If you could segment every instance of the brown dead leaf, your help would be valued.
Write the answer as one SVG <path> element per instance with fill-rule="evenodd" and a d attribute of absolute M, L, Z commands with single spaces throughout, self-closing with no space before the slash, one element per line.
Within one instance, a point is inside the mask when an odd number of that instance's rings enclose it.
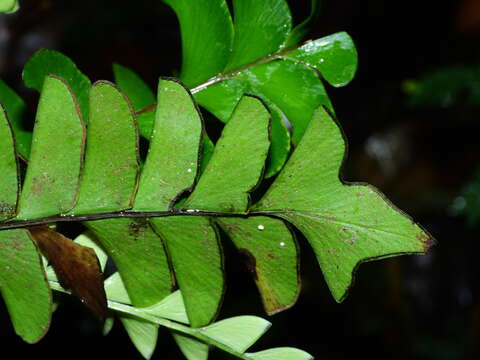
<path fill-rule="evenodd" d="M 45 257 L 46 257 L 54 270 L 60 283 L 63 288 L 71 290 L 96 316 L 103 323 L 107 315 L 107 303 L 102 274 L 98 259 L 93 249 L 77 244 L 70 239 L 44 225 L 29 228 L 30 233 Z"/>

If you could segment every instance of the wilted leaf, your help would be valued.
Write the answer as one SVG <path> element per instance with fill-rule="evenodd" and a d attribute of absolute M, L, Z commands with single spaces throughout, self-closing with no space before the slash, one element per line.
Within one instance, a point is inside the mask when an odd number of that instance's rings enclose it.
<path fill-rule="evenodd" d="M 28 228 L 30 233 L 38 246 L 53 268 L 62 287 L 66 289 L 70 289 L 96 316 L 99 320 L 103 323 L 107 315 L 107 302 L 105 292 L 103 285 L 103 277 L 98 259 L 93 249 L 78 244 L 69 239 L 45 225 Z"/>

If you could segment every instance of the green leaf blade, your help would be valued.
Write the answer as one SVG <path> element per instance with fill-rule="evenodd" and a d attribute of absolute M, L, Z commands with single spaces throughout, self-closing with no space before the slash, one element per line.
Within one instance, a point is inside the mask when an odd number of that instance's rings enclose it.
<path fill-rule="evenodd" d="M 202 139 L 202 123 L 201 116 L 192 100 L 190 93 L 178 82 L 168 79 L 161 79 L 159 83 L 156 119 L 147 158 L 140 179 L 139 186 L 134 205 L 135 210 L 146 211 L 152 211 L 169 210 L 177 198 L 184 192 L 192 187 L 196 177 L 198 165 L 200 143 Z"/>
<path fill-rule="evenodd" d="M 19 189 L 18 168 L 15 146 L 14 135 L 6 114 L 1 104 L 0 105 L 0 139 L 3 139 L 0 143 L 0 173 L 2 177 L 0 181 L 0 221 L 13 217 L 16 212 L 17 202 Z"/>
<path fill-rule="evenodd" d="M 120 319 L 130 339 L 137 349 L 146 360 L 150 359 L 153 354 L 157 343 L 158 333 L 158 325 L 147 322 L 133 317 L 125 316 L 120 316 Z"/>
<path fill-rule="evenodd" d="M 69 87 L 62 79 L 49 75 L 45 80 L 38 107 L 29 164 L 19 202 L 17 219 L 23 220 L 43 217 L 66 213 L 74 206 L 77 195 L 79 179 L 82 167 L 85 136 L 85 126 L 79 113 L 75 98 Z"/>
<path fill-rule="evenodd" d="M 280 174 L 262 199 L 255 206 L 255 210 L 266 211 L 290 222 L 303 232 L 313 248 L 331 291 L 337 301 L 343 300 L 352 281 L 354 273 L 359 264 L 366 261 L 404 254 L 424 253 L 430 244 L 432 238 L 408 217 L 397 209 L 373 188 L 362 185 L 344 185 L 338 175 L 344 156 L 345 142 L 338 126 L 324 109 L 320 108 L 315 114 L 304 137 Z M 296 188 L 294 195 L 285 198 L 285 190 Z"/>
<path fill-rule="evenodd" d="M 171 217 L 152 218 L 151 221 L 155 229 L 166 243 L 168 252 L 174 269 L 176 280 L 181 291 L 191 325 L 197 327 L 205 325 L 211 322 L 218 312 L 223 296 L 224 286 L 223 263 L 222 254 L 215 229 L 210 224 L 209 219 L 197 216 L 175 216 Z"/>
<path fill-rule="evenodd" d="M 225 0 L 206 0 L 200 1 L 178 0 L 164 0 L 175 12 L 178 18 L 180 25 L 182 37 L 182 62 L 181 79 L 190 87 L 197 85 L 206 80 L 222 72 L 228 60 L 231 50 L 233 39 L 233 27 L 231 17 Z"/>
<path fill-rule="evenodd" d="M 350 36 L 344 32 L 339 32 L 313 41 L 309 41 L 298 48 L 285 54 L 286 58 L 302 61 L 321 72 L 323 78 L 335 87 L 340 87 L 349 83 L 353 78 L 356 72 L 357 66 L 357 52 L 354 44 Z"/>
<path fill-rule="evenodd" d="M 89 102 L 88 95 L 91 85 L 90 80 L 80 71 L 72 60 L 58 51 L 43 49 L 34 54 L 25 65 L 23 72 L 23 79 L 26 86 L 41 92 L 45 78 L 50 75 L 55 75 L 65 80 L 71 88 L 78 100 L 78 105 L 84 121 L 88 124 L 88 104 Z"/>
<path fill-rule="evenodd" d="M 23 116 L 26 109 L 26 105 L 23 99 L 19 96 L 0 78 L 0 104 L 3 104 L 8 115 L 8 117 L 11 123 L 12 129 L 15 135 L 17 152 L 26 159 L 28 159 L 32 140 L 32 132 L 25 129 L 23 125 Z"/>
<path fill-rule="evenodd" d="M 87 132 L 87 142 L 84 168 L 79 191 L 78 202 L 71 213 L 76 215 L 81 214 L 109 212 L 122 210 L 131 208 L 137 187 L 137 179 L 139 170 L 138 139 L 137 127 L 132 108 L 127 98 L 111 83 L 105 81 L 101 81 L 94 84 L 90 93 L 90 121 Z"/>
<path fill-rule="evenodd" d="M 250 0 L 235 0 L 233 3 L 235 20 L 234 25 L 235 33 L 231 57 L 226 69 L 227 70 L 235 69 L 275 52 L 285 43 L 292 26 L 292 21 L 290 11 L 285 0 L 266 0 L 262 1 Z"/>
<path fill-rule="evenodd" d="M 249 193 L 257 184 L 262 174 L 270 143 L 269 138 L 270 115 L 268 111 L 258 99 L 246 95 L 239 103 L 230 120 L 225 127 L 215 147 L 212 157 L 194 190 L 183 206 L 187 209 L 228 212 L 246 212 L 249 201 Z"/>
<path fill-rule="evenodd" d="M 252 345 L 268 330 L 271 325 L 271 323 L 264 319 L 254 316 L 238 316 L 231 318 L 225 319 L 203 328 L 198 329 L 202 334 L 215 341 L 225 345 L 237 352 L 242 353 Z"/>
<path fill-rule="evenodd" d="M 216 221 L 229 236 L 234 243 L 239 252 L 246 256 L 247 267 L 253 277 L 261 295 L 264 308 L 268 314 L 272 315 L 293 306 L 299 294 L 300 286 L 297 261 L 298 263 L 297 245 L 291 233 L 285 224 L 277 219 L 260 216 L 246 218 L 217 218 Z"/>
<path fill-rule="evenodd" d="M 147 307 L 156 303 L 172 292 L 172 280 L 167 259 L 162 241 L 149 225 L 148 219 L 137 219 L 119 218 L 94 221 L 84 223 L 96 236 L 104 249 L 113 259 L 121 276 L 133 305 L 137 307 Z"/>
<path fill-rule="evenodd" d="M 0 231 L 0 291 L 6 304 L 9 313 L 16 333 L 24 340 L 29 343 L 34 343 L 40 340 L 46 333 L 50 325 L 52 300 L 50 289 L 47 283 L 40 256 L 36 247 L 30 238 L 27 231 L 22 229 Z"/>
<path fill-rule="evenodd" d="M 172 335 L 176 343 L 187 360 L 207 360 L 209 353 L 209 346 L 206 344 L 192 337 L 183 334 L 178 332 L 172 331 Z"/>
<path fill-rule="evenodd" d="M 246 357 L 256 360 L 314 360 L 314 357 L 306 352 L 295 348 L 285 347 L 280 347 L 278 348 L 274 348 L 254 353 L 245 353 Z"/>

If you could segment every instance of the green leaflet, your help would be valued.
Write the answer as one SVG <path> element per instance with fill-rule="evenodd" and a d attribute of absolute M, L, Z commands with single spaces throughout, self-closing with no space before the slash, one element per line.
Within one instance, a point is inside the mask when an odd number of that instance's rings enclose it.
<path fill-rule="evenodd" d="M 339 178 L 339 170 L 344 158 L 345 141 L 339 128 L 324 109 L 320 108 L 316 111 L 303 139 L 280 174 L 262 199 L 253 207 L 257 211 L 274 214 L 294 224 L 307 238 L 314 250 L 330 290 L 337 301 L 343 300 L 352 281 L 354 271 L 361 262 L 398 255 L 412 253 L 424 253 L 428 247 L 431 239 L 421 228 L 387 201 L 378 191 L 371 187 L 357 184 L 344 185 Z M 284 195 L 292 189 L 297 189 L 289 197 Z"/>
<path fill-rule="evenodd" d="M 254 353 L 245 353 L 247 359 L 262 360 L 313 360 L 314 358 L 309 354 L 304 351 L 294 348 L 284 347 L 279 348 L 275 348 L 262 351 Z"/>
<path fill-rule="evenodd" d="M 0 181 L 0 221 L 13 217 L 15 215 L 19 186 L 16 154 L 13 133 L 6 115 L 0 103 L 0 139 L 3 139 L 0 142 L 0 174 L 2 174 L 2 178 Z"/>
<path fill-rule="evenodd" d="M 23 123 L 23 117 L 26 107 L 26 105 L 22 98 L 15 93 L 4 81 L 0 79 L 0 102 L 5 108 L 13 131 L 15 135 L 17 152 L 27 160 L 29 156 L 32 138 L 32 133 L 24 128 Z"/>
<path fill-rule="evenodd" d="M 91 84 L 90 80 L 79 70 L 72 60 L 58 51 L 43 49 L 34 54 L 25 65 L 22 76 L 26 86 L 41 92 L 44 80 L 48 75 L 54 75 L 62 78 L 69 85 L 76 97 L 84 121 L 88 124 L 88 106 L 89 102 L 88 95 Z"/>
<path fill-rule="evenodd" d="M 261 337 L 268 329 L 271 325 L 271 323 L 261 318 L 253 316 L 238 316 L 220 321 L 198 330 L 200 332 L 205 336 L 217 342 L 224 344 L 238 352 L 243 353 Z"/>
<path fill-rule="evenodd" d="M 155 349 L 157 343 L 158 333 L 158 325 L 132 317 L 128 316 L 120 316 L 120 319 L 126 331 L 132 342 L 145 359 L 150 359 Z"/>
<path fill-rule="evenodd" d="M 234 20 L 234 31 L 235 35 L 230 60 L 225 70 L 235 69 L 275 52 L 284 44 L 291 29 L 292 21 L 288 5 L 285 0 L 266 0 L 262 1 L 252 0 L 233 0 Z"/>
<path fill-rule="evenodd" d="M 252 191 L 258 183 L 262 173 L 269 146 L 269 133 L 270 115 L 261 102 L 256 98 L 245 96 L 239 103 L 230 120 L 223 130 L 222 135 L 215 147 L 214 152 L 206 168 L 193 192 L 182 207 L 188 209 L 227 212 L 246 212 L 249 202 L 248 192 Z M 256 119 L 253 123 L 250 119 Z"/>
<path fill-rule="evenodd" d="M 217 313 L 223 296 L 224 285 L 223 270 L 223 260 L 215 229 L 211 226 L 208 218 L 194 216 L 190 217 L 172 217 L 152 218 L 151 222 L 155 229 L 165 241 L 172 263 L 178 285 L 181 291 L 191 325 L 195 328 L 210 323 Z"/>
<path fill-rule="evenodd" d="M 209 346 L 206 344 L 191 337 L 175 331 L 171 331 L 172 335 L 175 341 L 179 347 L 181 351 L 187 360 L 207 360 L 209 353 Z"/>
<path fill-rule="evenodd" d="M 45 80 L 38 106 L 29 165 L 26 174 L 18 206 L 18 219 L 31 219 L 67 213 L 74 205 L 77 195 L 80 173 L 82 165 L 85 136 L 85 127 L 79 113 L 75 98 L 69 87 L 62 79 L 49 75 Z M 69 158 L 64 158 L 67 153 Z"/>
<path fill-rule="evenodd" d="M 199 149 L 202 138 L 202 124 L 201 117 L 189 93 L 182 85 L 175 81 L 166 79 L 161 79 L 158 86 L 158 98 L 155 123 L 147 158 L 140 179 L 139 186 L 134 205 L 134 209 L 139 211 L 158 210 L 169 210 L 179 195 L 192 187 L 196 177 L 199 157 Z"/>
<path fill-rule="evenodd" d="M 222 71 L 227 63 L 231 49 L 233 38 L 233 32 L 232 23 L 228 8 L 225 0 L 192 1 L 188 0 L 164 0 L 164 2 L 171 6 L 177 15 L 179 20 L 182 36 L 182 69 L 180 78 L 190 87 L 197 85 Z"/>
<path fill-rule="evenodd" d="M 344 31 L 312 41 L 308 41 L 298 48 L 290 52 L 285 53 L 282 57 L 298 61 L 304 62 L 309 66 L 319 71 L 322 75 L 324 79 L 334 86 L 338 87 L 346 85 L 351 81 L 355 74 L 357 66 L 356 60 L 357 56 L 354 44 L 351 38 Z"/>
<path fill-rule="evenodd" d="M 90 122 L 88 128 L 85 161 L 80 187 L 78 202 L 73 210 L 72 214 L 115 211 L 131 208 L 136 191 L 139 168 L 138 151 L 138 134 L 137 127 L 131 106 L 125 96 L 112 84 L 105 81 L 101 81 L 94 84 L 90 92 Z"/>
<path fill-rule="evenodd" d="M 265 310 L 270 316 L 294 305 L 298 296 L 300 288 L 298 269 L 297 246 L 292 234 L 282 221 L 262 216 L 246 218 L 216 218 L 216 222 L 228 235 L 244 258 L 249 271 L 252 275 L 259 290 Z"/>
<path fill-rule="evenodd" d="M 120 218 L 86 222 L 85 224 L 96 236 L 104 249 L 114 260 L 133 304 L 138 307 L 145 307 L 156 303 L 172 292 L 172 280 L 167 259 L 162 242 L 150 226 L 147 219 L 124 219 Z"/>
<path fill-rule="evenodd" d="M 27 229 L 14 229 L 12 230 L 0 231 L 0 290 L 11 318 L 16 333 L 24 340 L 29 343 L 34 343 L 40 340 L 46 333 L 50 325 L 52 300 L 50 289 L 46 281 L 40 256 L 35 245 L 30 238 Z"/>

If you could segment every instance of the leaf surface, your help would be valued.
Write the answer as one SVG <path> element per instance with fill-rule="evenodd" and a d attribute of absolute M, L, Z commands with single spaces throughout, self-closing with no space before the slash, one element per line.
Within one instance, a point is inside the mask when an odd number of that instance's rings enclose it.
<path fill-rule="evenodd" d="M 156 303 L 172 292 L 172 280 L 167 259 L 162 241 L 151 227 L 147 219 L 142 218 L 138 219 L 119 218 L 85 222 L 85 224 L 95 235 L 107 253 L 112 257 L 125 285 L 133 305 L 137 307 L 145 307 Z"/>
<path fill-rule="evenodd" d="M 245 96 L 239 103 L 230 120 L 223 130 L 222 134 L 215 147 L 214 152 L 206 168 L 194 190 L 183 207 L 189 209 L 225 212 L 245 212 L 249 203 L 249 193 L 258 183 L 262 173 L 269 146 L 269 134 L 270 114 L 260 101 L 253 97 Z"/>
<path fill-rule="evenodd" d="M 79 113 L 75 98 L 69 87 L 62 79 L 52 76 L 48 76 L 45 81 L 38 105 L 29 165 L 26 173 L 18 208 L 17 219 L 26 219 L 37 218 L 66 213 L 74 206 L 76 200 L 80 173 L 82 165 L 85 136 L 85 127 Z"/>
<path fill-rule="evenodd" d="M 141 211 L 156 210 L 169 210 L 178 196 L 192 187 L 196 177 L 199 157 L 199 149 L 202 138 L 202 124 L 201 117 L 188 91 L 178 82 L 166 79 L 161 79 L 158 88 L 158 98 L 155 123 L 147 158 L 140 179 L 139 186 L 133 209 Z"/>
<path fill-rule="evenodd" d="M 191 325 L 195 328 L 210 323 L 217 314 L 223 295 L 224 285 L 222 253 L 218 243 L 216 231 L 210 224 L 209 219 L 197 216 L 183 217 L 163 217 L 151 219 L 152 224 L 165 242 L 171 259 L 178 285 L 181 291 Z"/>
<path fill-rule="evenodd" d="M 207 360 L 209 353 L 209 346 L 206 344 L 196 339 L 178 332 L 172 331 L 172 335 L 176 343 L 187 360 Z"/>
<path fill-rule="evenodd" d="M 233 0 L 234 20 L 234 40 L 229 62 L 225 70 L 235 69 L 268 55 L 276 51 L 283 46 L 291 29 L 292 21 L 288 5 L 285 0 L 265 0 L 261 1 L 253 0 Z"/>
<path fill-rule="evenodd" d="M 345 144 L 341 131 L 324 108 L 318 108 L 303 139 L 289 160 L 284 169 L 254 209 L 272 213 L 292 223 L 307 237 L 317 257 L 330 290 L 337 301 L 343 300 L 352 281 L 354 272 L 360 262 L 409 253 L 424 253 L 431 241 L 429 236 L 414 222 L 385 199 L 378 191 L 369 186 L 354 184 L 343 184 L 339 178 L 339 171 L 344 158 Z M 293 193 L 289 189 L 296 189 Z"/>
<path fill-rule="evenodd" d="M 26 105 L 23 99 L 18 95 L 0 78 L 0 104 L 2 104 L 8 115 L 9 121 L 10 119 L 12 129 L 15 135 L 17 152 L 27 160 L 29 156 L 32 138 L 32 132 L 25 129 L 23 122 L 23 116 L 26 109 Z"/>
<path fill-rule="evenodd" d="M 283 347 L 278 348 L 274 348 L 254 353 L 245 353 L 246 357 L 257 360 L 312 360 L 315 358 L 304 351 L 295 348 Z"/>
<path fill-rule="evenodd" d="M 19 186 L 18 173 L 18 167 L 15 148 L 15 143 L 12 130 L 9 122 L 2 106 L 0 104 L 0 139 L 3 139 L 0 143 L 0 173 L 2 177 L 0 181 L 0 221 L 13 217 L 15 215 L 16 209 Z"/>
<path fill-rule="evenodd" d="M 35 53 L 26 64 L 22 74 L 25 85 L 40 92 L 42 91 L 44 81 L 47 76 L 54 75 L 64 79 L 66 83 L 70 86 L 78 101 L 78 105 L 84 121 L 88 124 L 88 107 L 89 102 L 88 95 L 91 85 L 90 80 L 80 71 L 72 60 L 58 51 L 43 49 Z"/>
<path fill-rule="evenodd" d="M 229 235 L 239 252 L 244 256 L 247 268 L 253 277 L 261 295 L 263 304 L 267 313 L 271 315 L 290 307 L 296 302 L 300 288 L 298 269 L 297 246 L 288 228 L 281 220 L 261 216 L 246 218 L 218 218 L 214 221 Z"/>
<path fill-rule="evenodd" d="M 202 334 L 231 348 L 240 353 L 244 352 L 262 336 L 268 329 L 271 325 L 271 323 L 264 319 L 254 316 L 239 316 L 231 318 L 225 319 L 203 328 L 199 329 Z"/>
<path fill-rule="evenodd" d="M 74 294 L 89 308 L 103 324 L 107 316 L 107 303 L 106 296 L 103 285 L 103 278 L 99 262 L 93 249 L 81 245 L 72 241 L 61 234 L 51 229 L 46 225 L 29 227 L 29 232 L 36 243 L 53 268 L 62 287 L 66 289 L 71 289 Z"/>
<path fill-rule="evenodd" d="M 135 111 L 137 112 L 150 105 L 156 101 L 154 94 L 147 84 L 133 71 L 130 69 L 121 65 L 113 63 L 113 67 L 114 75 L 116 84 L 119 86 L 129 99 Z M 148 112 L 137 115 L 138 126 L 140 135 L 147 139 L 150 138 L 155 117 L 155 112 L 153 111 Z"/>
<path fill-rule="evenodd" d="M 158 333 L 158 325 L 154 324 L 128 316 L 120 316 L 120 319 L 130 339 L 137 349 L 145 359 L 150 359 L 155 349 L 157 343 Z"/>
<path fill-rule="evenodd" d="M 138 132 L 132 108 L 126 97 L 112 84 L 105 81 L 101 81 L 94 84 L 90 92 L 90 122 L 88 126 L 85 164 L 80 185 L 78 202 L 71 214 L 97 213 L 121 210 L 131 208 L 137 187 L 137 179 L 139 170 L 138 149 Z"/>
<path fill-rule="evenodd" d="M 192 1 L 186 0 L 164 0 L 175 12 L 179 20 L 182 37 L 182 62 L 181 79 L 190 87 L 197 85 L 202 82 L 219 73 L 224 69 L 228 60 L 233 40 L 233 27 L 231 17 L 225 0 Z"/>
<path fill-rule="evenodd" d="M 46 280 L 40 255 L 25 229 L 0 230 L 0 290 L 11 318 L 16 333 L 24 340 L 29 343 L 35 343 L 43 337 L 49 328 L 51 317 L 51 292 Z"/>

